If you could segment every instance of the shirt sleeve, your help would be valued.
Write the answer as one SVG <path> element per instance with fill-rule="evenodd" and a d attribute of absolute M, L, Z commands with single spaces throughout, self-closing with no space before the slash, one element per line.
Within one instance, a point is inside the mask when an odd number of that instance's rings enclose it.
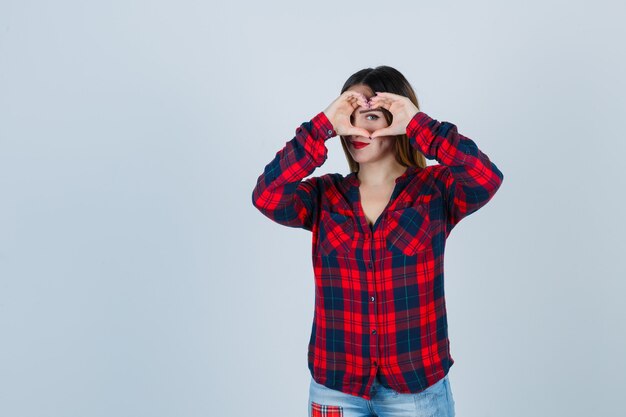
<path fill-rule="evenodd" d="M 291 227 L 303 228 L 310 231 L 314 222 L 318 207 L 320 187 L 318 177 L 302 180 L 326 161 L 328 150 L 324 142 L 337 134 L 332 125 L 324 113 L 320 112 L 309 121 L 301 124 L 296 130 L 296 135 L 280 150 L 258 178 L 252 193 L 252 204 L 267 217 L 280 224 Z"/>
<path fill-rule="evenodd" d="M 443 186 L 445 203 L 448 217 L 448 222 L 452 228 L 462 219 L 481 208 L 493 197 L 503 181 L 503 174 L 493 162 L 479 149 L 474 141 L 458 133 L 457 128 L 454 124 L 444 121 L 440 122 L 420 111 L 408 123 L 406 130 L 411 146 L 422 152 L 427 159 L 435 159 L 444 167 L 440 170 L 441 176 L 440 181 Z"/>

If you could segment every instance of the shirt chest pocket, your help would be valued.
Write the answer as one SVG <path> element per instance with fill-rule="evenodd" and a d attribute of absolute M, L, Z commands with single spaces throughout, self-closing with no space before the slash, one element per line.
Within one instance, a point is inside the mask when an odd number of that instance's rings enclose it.
<path fill-rule="evenodd" d="M 415 256 L 418 252 L 426 250 L 431 246 L 431 241 L 433 225 L 429 215 L 429 206 L 425 203 L 393 210 L 388 213 L 386 242 L 389 250 L 395 253 L 410 256 Z"/>
<path fill-rule="evenodd" d="M 352 216 L 336 212 L 328 211 L 322 211 L 321 216 L 321 228 L 319 236 L 319 242 L 321 253 L 325 255 L 334 255 L 343 254 L 350 251 L 353 242 L 354 234 L 354 221 Z"/>

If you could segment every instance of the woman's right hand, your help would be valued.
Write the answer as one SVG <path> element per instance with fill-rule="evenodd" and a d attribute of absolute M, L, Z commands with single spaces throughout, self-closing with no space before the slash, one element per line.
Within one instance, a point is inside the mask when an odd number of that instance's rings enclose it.
<path fill-rule="evenodd" d="M 369 138 L 371 133 L 364 129 L 353 126 L 350 119 L 353 112 L 360 106 L 369 108 L 369 103 L 366 97 L 362 94 L 355 91 L 348 90 L 343 93 L 330 104 L 323 112 L 332 124 L 335 131 L 338 135 L 345 136 L 360 136 Z"/>

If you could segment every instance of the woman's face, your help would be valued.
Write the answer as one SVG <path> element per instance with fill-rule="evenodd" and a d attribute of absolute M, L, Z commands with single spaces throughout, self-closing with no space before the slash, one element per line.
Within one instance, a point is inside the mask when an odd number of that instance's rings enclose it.
<path fill-rule="evenodd" d="M 395 158 L 394 152 L 395 136 L 385 136 L 372 139 L 360 136 L 345 136 L 348 149 L 353 159 L 360 164 L 371 162 L 386 158 Z M 351 117 L 352 125 L 366 130 L 372 133 L 377 130 L 389 126 L 380 108 L 374 109 L 369 109 L 359 106 L 353 113 Z M 373 91 L 367 86 L 360 84 L 351 87 L 347 90 L 362 93 L 368 99 L 375 95 Z"/>

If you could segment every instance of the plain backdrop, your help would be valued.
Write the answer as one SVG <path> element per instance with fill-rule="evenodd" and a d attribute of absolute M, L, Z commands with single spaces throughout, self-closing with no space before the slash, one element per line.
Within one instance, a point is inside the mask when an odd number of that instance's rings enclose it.
<path fill-rule="evenodd" d="M 223 2 L 179 0 L 54 1 L 0 0 L 0 415 L 9 417 L 244 416 L 306 416 L 310 376 L 306 354 L 313 316 L 314 292 L 310 232 L 274 224 L 251 205 L 251 193 L 259 175 L 300 126 L 328 106 L 349 76 L 362 68 L 389 65 L 401 71 L 415 88 L 422 110 L 433 118 L 453 123 L 495 162 L 504 174 L 503 186 L 486 206 L 463 220 L 447 239 L 445 284 L 453 365 L 449 375 L 458 417 L 616 415 L 624 411 L 623 390 L 626 385 L 624 173 L 626 102 L 625 6 L 619 1 L 411 1 Z M 329 158 L 313 175 L 349 171 L 338 137 L 328 141 Z"/>

